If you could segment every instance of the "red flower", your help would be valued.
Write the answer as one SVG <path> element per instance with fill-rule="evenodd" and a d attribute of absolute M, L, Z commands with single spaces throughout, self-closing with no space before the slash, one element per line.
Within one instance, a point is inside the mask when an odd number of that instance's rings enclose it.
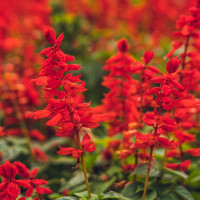
<path fill-rule="evenodd" d="M 34 152 L 35 157 L 38 162 L 47 162 L 49 160 L 49 156 L 43 151 L 40 149 L 35 147 L 33 150 Z"/>
<path fill-rule="evenodd" d="M 5 200 L 16 200 L 16 199 L 19 195 L 20 194 L 20 190 L 19 186 L 21 186 L 24 188 L 28 188 L 30 185 L 30 181 L 28 180 L 16 180 L 15 178 L 18 172 L 18 170 L 15 165 L 14 167 L 9 161 L 5 161 L 7 162 L 0 166 L 0 175 L 4 178 L 1 184 L 0 185 L 0 199 Z"/>
<path fill-rule="evenodd" d="M 157 144 L 158 144 L 157 141 L 157 137 L 152 134 L 144 134 L 138 133 L 136 134 L 136 138 L 135 147 L 138 148 L 147 148 L 151 146 L 153 146 Z"/>
<path fill-rule="evenodd" d="M 179 164 L 175 163 L 166 163 L 166 167 L 169 168 L 177 170 L 180 170 L 184 172 L 187 171 L 191 163 L 191 161 L 189 160 L 185 160 L 185 161 Z"/>
<path fill-rule="evenodd" d="M 35 190 L 38 195 L 41 194 L 51 194 L 52 192 L 49 188 L 45 187 L 39 187 L 42 185 L 46 185 L 48 182 L 46 180 L 42 179 L 35 179 L 36 176 L 38 171 L 38 168 L 34 168 L 33 170 L 29 171 L 29 170 L 23 163 L 19 162 L 14 162 L 14 164 L 16 167 L 18 171 L 19 176 L 20 176 L 26 179 L 25 180 L 29 181 L 29 185 L 26 190 L 26 197 L 31 197 L 34 191 Z"/>
<path fill-rule="evenodd" d="M 125 172 L 131 172 L 137 167 L 135 165 L 129 164 L 124 164 L 126 165 L 122 165 L 122 171 Z"/>
<path fill-rule="evenodd" d="M 192 148 L 188 150 L 187 153 L 191 155 L 192 156 L 199 157 L 200 155 L 200 148 Z"/>
<path fill-rule="evenodd" d="M 190 134 L 180 130 L 176 130 L 175 135 L 176 133 L 176 136 L 179 140 L 180 143 L 188 142 L 189 143 L 195 141 L 195 135 Z"/>
<path fill-rule="evenodd" d="M 122 149 L 124 150 L 117 151 L 117 154 L 120 159 L 124 159 L 131 155 L 133 152 L 130 150 Z"/>
<path fill-rule="evenodd" d="M 49 43 L 53 44 L 53 47 L 49 47 L 45 49 L 41 52 L 41 55 L 45 55 L 47 58 L 42 64 L 40 73 L 38 78 L 31 80 L 37 84 L 35 85 L 40 85 L 44 86 L 44 98 L 48 105 L 42 110 L 31 113 L 26 114 L 26 117 L 32 117 L 35 119 L 46 118 L 50 118 L 45 125 L 50 126 L 57 126 L 57 131 L 56 135 L 60 137 L 71 136 L 74 134 L 78 134 L 82 127 L 89 128 L 93 128 L 98 127 L 100 122 L 108 120 L 111 116 L 107 114 L 101 114 L 95 113 L 95 110 L 90 107 L 90 103 L 82 103 L 82 99 L 80 97 L 85 90 L 86 92 L 85 82 L 80 79 L 81 75 L 75 76 L 68 72 L 77 70 L 81 68 L 81 66 L 77 64 L 67 63 L 75 60 L 74 57 L 64 53 L 60 48 L 64 35 L 62 34 L 56 39 L 55 31 L 51 28 L 47 28 L 44 35 L 46 39 Z M 95 147 L 93 142 L 86 143 L 91 140 L 89 140 L 87 135 L 83 138 L 82 150 L 78 150 L 71 148 L 63 148 L 58 152 L 64 155 L 72 154 L 74 158 L 79 158 L 82 152 L 86 151 L 91 152 L 95 150 Z M 46 158 L 39 150 L 37 150 L 38 156 Z M 121 50 L 125 50 L 127 47 L 122 44 Z"/>
<path fill-rule="evenodd" d="M 144 54 L 143 60 L 145 64 L 147 64 L 153 59 L 154 55 L 154 53 L 149 51 L 146 51 Z M 158 72 L 156 73 L 159 73 L 159 69 Z"/>
<path fill-rule="evenodd" d="M 174 73 L 175 73 L 180 65 L 180 61 L 181 62 L 177 57 L 175 57 L 173 58 L 167 62 L 167 64 L 166 69 L 169 74 Z"/>
<path fill-rule="evenodd" d="M 118 50 L 122 52 L 123 53 L 127 52 L 130 47 L 130 46 L 126 39 L 124 38 L 123 38 L 118 41 L 116 43 Z"/>
<path fill-rule="evenodd" d="M 175 149 L 172 150 L 168 151 L 167 152 L 167 158 L 175 157 L 179 158 L 180 157 L 180 153 L 179 150 Z"/>
<path fill-rule="evenodd" d="M 173 141 L 174 140 L 170 141 L 167 139 L 162 137 L 158 137 L 157 139 L 160 146 L 162 146 L 164 148 L 169 149 L 173 149 L 177 148 L 178 144 Z"/>
<path fill-rule="evenodd" d="M 39 141 L 45 141 L 46 138 L 44 134 L 43 134 L 39 131 L 35 129 L 34 129 L 30 131 L 30 134 L 31 138 L 35 139 Z"/>
<path fill-rule="evenodd" d="M 191 161 L 190 160 L 186 160 L 180 164 L 180 170 L 184 172 L 187 171 L 191 164 Z"/>
<path fill-rule="evenodd" d="M 52 28 L 48 27 L 45 31 L 45 34 L 44 35 L 47 41 L 52 44 L 54 45 L 56 41 L 56 37 L 55 32 Z"/>
<path fill-rule="evenodd" d="M 91 152 L 95 151 L 95 147 L 94 142 L 92 142 L 90 137 L 89 134 L 86 134 L 83 138 L 82 142 L 81 143 L 81 149 L 75 149 L 71 147 L 63 147 L 59 146 L 60 149 L 57 153 L 61 155 L 71 155 L 75 158 L 77 159 L 81 156 L 83 152 L 88 151 L 86 152 Z"/>

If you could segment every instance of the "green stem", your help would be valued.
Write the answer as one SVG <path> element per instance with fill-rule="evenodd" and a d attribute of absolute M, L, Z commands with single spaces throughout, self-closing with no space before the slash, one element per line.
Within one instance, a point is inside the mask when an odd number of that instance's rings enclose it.
<path fill-rule="evenodd" d="M 88 193 L 89 198 L 91 198 L 91 193 L 89 184 L 88 180 L 86 167 L 84 159 L 84 155 L 82 152 L 81 158 L 81 162 L 84 176 L 85 180 L 85 182 Z M 82 150 L 80 138 L 79 131 L 76 135 L 76 138 L 79 149 L 81 149 Z"/>
<path fill-rule="evenodd" d="M 149 174 L 150 172 L 152 159 L 153 151 L 154 146 L 151 146 L 150 149 L 150 155 L 148 163 L 147 172 L 145 182 L 143 195 L 142 200 L 145 200 L 147 189 L 148 182 L 149 178 Z"/>

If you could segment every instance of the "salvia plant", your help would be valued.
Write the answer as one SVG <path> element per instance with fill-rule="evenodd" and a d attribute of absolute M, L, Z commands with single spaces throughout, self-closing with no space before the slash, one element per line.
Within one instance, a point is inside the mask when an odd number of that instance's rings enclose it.
<path fill-rule="evenodd" d="M 108 199 L 129 200 L 200 200 L 199 188 L 200 180 L 199 160 L 200 154 L 200 49 L 200 1 L 196 0 L 179 2 L 162 0 L 158 1 L 153 0 L 136 1 L 101 0 L 51 1 L 51 7 L 48 0 L 11 1 L 3 1 L 0 11 L 0 92 L 0 200 L 104 200 Z M 58 36 L 55 32 L 62 32 Z"/>

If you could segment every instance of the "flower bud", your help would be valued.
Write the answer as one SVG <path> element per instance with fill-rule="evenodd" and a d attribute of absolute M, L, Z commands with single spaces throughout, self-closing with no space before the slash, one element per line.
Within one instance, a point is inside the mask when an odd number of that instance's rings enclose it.
<path fill-rule="evenodd" d="M 119 51 L 121 51 L 123 53 L 127 52 L 130 47 L 130 46 L 126 39 L 124 38 L 120 39 L 119 42 L 118 40 L 116 44 Z"/>
<path fill-rule="evenodd" d="M 175 73 L 179 67 L 180 63 L 180 59 L 177 57 L 175 57 L 173 58 L 167 62 L 167 64 L 166 69 L 168 73 Z"/>

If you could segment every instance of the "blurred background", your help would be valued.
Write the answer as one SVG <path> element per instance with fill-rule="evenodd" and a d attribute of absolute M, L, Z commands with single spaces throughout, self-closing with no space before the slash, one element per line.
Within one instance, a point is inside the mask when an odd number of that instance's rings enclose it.
<path fill-rule="evenodd" d="M 195 4 L 195 0 L 121 0 L 47 0 L 32 0 L 28 1 L 24 0 L 19 1 L 11 0 L 2 0 L 0 10 L 0 56 L 1 70 L 6 71 L 10 70 L 22 74 L 21 78 L 31 79 L 38 70 L 42 59 L 39 55 L 40 50 L 46 46 L 43 36 L 43 29 L 47 26 L 52 26 L 58 34 L 63 32 L 65 36 L 62 48 L 64 52 L 75 56 L 76 62 L 82 65 L 82 69 L 83 79 L 86 80 L 88 91 L 86 92 L 87 100 L 92 100 L 94 106 L 100 104 L 105 89 L 101 85 L 102 78 L 104 74 L 102 67 L 107 59 L 116 52 L 115 41 L 125 36 L 131 44 L 130 52 L 135 58 L 139 59 L 147 49 L 155 52 L 154 64 L 161 68 L 160 64 L 162 59 L 171 48 L 171 43 L 172 33 L 175 29 L 176 22 L 179 16 L 188 12 L 188 8 Z"/>

